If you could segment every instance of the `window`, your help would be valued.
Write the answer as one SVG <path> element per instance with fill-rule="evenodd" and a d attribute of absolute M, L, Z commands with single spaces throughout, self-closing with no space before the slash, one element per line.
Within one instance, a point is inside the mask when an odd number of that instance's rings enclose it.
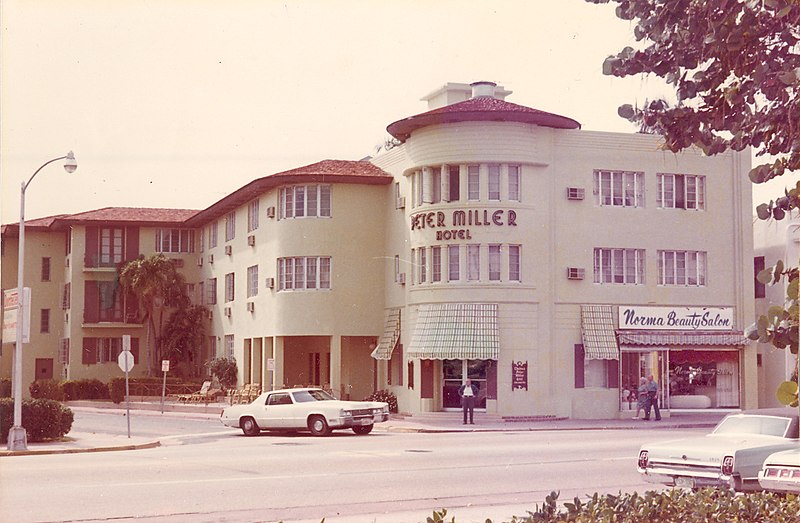
<path fill-rule="evenodd" d="M 212 357 L 217 357 L 217 337 L 215 336 L 208 336 L 208 346 L 209 354 L 214 356 Z"/>
<path fill-rule="evenodd" d="M 644 264 L 645 253 L 643 249 L 594 248 L 594 283 L 607 284 L 611 283 L 624 284 L 645 284 Z"/>
<path fill-rule="evenodd" d="M 478 201 L 480 198 L 480 170 L 478 165 L 469 165 L 468 168 L 468 200 L 473 201 Z"/>
<path fill-rule="evenodd" d="M 247 297 L 253 297 L 258 295 L 258 265 L 247 267 Z"/>
<path fill-rule="evenodd" d="M 517 245 L 509 245 L 509 280 L 520 282 L 521 280 L 521 246 Z"/>
<path fill-rule="evenodd" d="M 449 166 L 449 201 L 453 202 L 460 200 L 460 166 Z"/>
<path fill-rule="evenodd" d="M 42 257 L 41 262 L 41 281 L 47 282 L 51 281 L 51 257 Z"/>
<path fill-rule="evenodd" d="M 419 283 L 425 283 L 427 280 L 427 249 L 423 247 L 418 249 L 419 259 L 418 263 L 419 269 Z"/>
<path fill-rule="evenodd" d="M 432 203 L 438 203 L 441 201 L 442 177 L 441 175 L 442 173 L 441 167 L 434 167 L 432 170 Z"/>
<path fill-rule="evenodd" d="M 250 232 L 259 228 L 259 200 L 257 199 L 252 201 L 248 205 L 248 218 L 247 231 Z"/>
<path fill-rule="evenodd" d="M 124 319 L 122 297 L 120 290 L 115 282 L 109 281 L 98 281 L 97 285 L 99 293 L 99 322 L 122 322 Z"/>
<path fill-rule="evenodd" d="M 448 245 L 448 281 L 460 281 L 460 245 Z"/>
<path fill-rule="evenodd" d="M 602 206 L 629 207 L 644 207 L 644 177 L 643 172 L 595 170 L 594 175 L 594 191 L 597 196 L 597 203 Z"/>
<path fill-rule="evenodd" d="M 758 274 L 765 269 L 765 256 L 758 256 L 754 258 L 754 298 L 766 298 L 766 285 L 758 280 Z"/>
<path fill-rule="evenodd" d="M 441 246 L 433 246 L 431 249 L 431 260 L 432 264 L 431 271 L 431 278 L 432 282 L 439 282 L 442 280 L 441 265 L 442 258 L 441 254 Z"/>
<path fill-rule="evenodd" d="M 422 204 L 423 200 L 423 192 L 422 171 L 417 171 L 412 174 L 411 178 L 412 184 L 413 206 L 416 207 Z"/>
<path fill-rule="evenodd" d="M 124 247 L 123 236 L 124 232 L 122 228 L 100 228 L 99 232 L 100 240 L 100 266 L 113 266 L 123 262 L 123 245 Z"/>
<path fill-rule="evenodd" d="M 208 238 L 209 242 L 208 245 L 210 249 L 216 247 L 218 243 L 218 221 L 214 221 L 213 223 L 208 226 Z"/>
<path fill-rule="evenodd" d="M 196 290 L 196 294 L 197 298 L 196 301 L 198 305 L 205 306 L 207 301 L 207 296 L 205 286 L 205 282 L 202 281 L 197 284 Z"/>
<path fill-rule="evenodd" d="M 658 259 L 659 285 L 692 286 L 706 286 L 706 252 L 698 251 L 658 251 Z"/>
<path fill-rule="evenodd" d="M 229 302 L 234 301 L 235 297 L 235 277 L 234 273 L 227 273 L 225 276 L 225 302 Z"/>
<path fill-rule="evenodd" d="M 520 166 L 516 165 L 508 165 L 508 199 L 512 201 L 520 201 Z"/>
<path fill-rule="evenodd" d="M 225 216 L 225 242 L 229 241 L 235 238 L 235 212 L 232 212 Z"/>
<path fill-rule="evenodd" d="M 205 248 L 205 230 L 204 228 L 200 228 L 196 237 L 197 239 L 197 251 L 200 252 L 204 252 Z"/>
<path fill-rule="evenodd" d="M 575 388 L 619 388 L 619 360 L 603 360 L 586 358 L 584 348 L 582 344 L 578 344 L 574 346 L 575 355 L 574 360 L 574 384 Z"/>
<path fill-rule="evenodd" d="M 331 261 L 330 257 L 294 257 L 292 258 L 282 258 L 278 259 L 279 290 L 283 291 L 288 290 L 307 290 L 330 289 L 331 265 Z"/>
<path fill-rule="evenodd" d="M 209 278 L 206 288 L 207 294 L 207 305 L 213 305 L 217 304 L 217 278 Z"/>
<path fill-rule="evenodd" d="M 50 333 L 50 309 L 40 309 L 40 333 Z"/>
<path fill-rule="evenodd" d="M 489 245 L 489 281 L 500 281 L 501 277 L 501 246 L 498 244 Z"/>
<path fill-rule="evenodd" d="M 468 269 L 467 276 L 468 281 L 476 281 L 480 280 L 480 245 L 476 244 L 467 245 L 467 265 Z"/>
<path fill-rule="evenodd" d="M 97 338 L 96 345 L 97 363 L 101 363 L 116 362 L 122 350 L 122 338 Z"/>
<path fill-rule="evenodd" d="M 62 288 L 62 292 L 61 309 L 66 310 L 70 309 L 71 303 L 71 283 L 66 283 Z"/>
<path fill-rule="evenodd" d="M 160 253 L 188 253 L 193 252 L 194 238 L 194 231 L 185 229 L 159 229 L 155 231 L 155 252 Z"/>
<path fill-rule="evenodd" d="M 693 175 L 658 173 L 657 178 L 657 208 L 677 208 L 693 210 L 705 210 L 705 177 Z"/>
<path fill-rule="evenodd" d="M 234 347 L 234 335 L 230 334 L 224 336 L 224 340 L 225 348 L 224 346 L 225 353 L 225 357 L 231 360 L 235 360 Z"/>
<path fill-rule="evenodd" d="M 488 186 L 489 194 L 488 196 L 490 201 L 500 201 L 500 164 L 489 164 L 488 169 Z"/>
<path fill-rule="evenodd" d="M 395 255 L 394 258 L 394 273 L 395 277 L 394 280 L 396 283 L 399 282 L 400 278 L 400 259 L 399 255 Z"/>
<path fill-rule="evenodd" d="M 281 189 L 279 198 L 280 208 L 280 218 L 284 219 L 291 218 L 314 217 L 331 217 L 331 208 L 330 185 L 314 185 L 307 185 L 289 186 Z"/>

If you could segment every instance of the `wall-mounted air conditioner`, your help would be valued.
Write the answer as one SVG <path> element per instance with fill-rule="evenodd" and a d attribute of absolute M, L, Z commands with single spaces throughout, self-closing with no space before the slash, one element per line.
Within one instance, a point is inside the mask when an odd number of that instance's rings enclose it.
<path fill-rule="evenodd" d="M 224 310 L 224 315 L 227 317 L 231 317 L 232 313 L 232 309 L 229 307 L 225 307 Z"/>
<path fill-rule="evenodd" d="M 254 302 L 248 302 L 247 305 L 247 311 L 250 312 L 254 312 L 255 306 Z"/>
<path fill-rule="evenodd" d="M 199 256 L 197 260 L 197 265 L 198 267 L 202 267 L 204 263 L 204 260 L 202 256 Z"/>
<path fill-rule="evenodd" d="M 256 239 L 254 235 L 249 235 L 247 239 L 247 242 L 249 246 L 255 246 L 256 242 Z"/>
<path fill-rule="evenodd" d="M 585 271 L 583 268 L 573 267 L 567 267 L 567 278 L 571 280 L 584 280 Z"/>
<path fill-rule="evenodd" d="M 231 254 L 232 256 L 232 246 L 230 245 L 225 245 L 224 251 L 226 255 L 230 256 Z"/>
<path fill-rule="evenodd" d="M 396 209 L 404 209 L 405 207 L 406 198 L 401 196 L 396 199 Z"/>
<path fill-rule="evenodd" d="M 266 288 L 271 289 L 273 289 L 275 284 L 275 279 L 271 277 L 267 277 L 269 278 L 266 278 Z"/>
<path fill-rule="evenodd" d="M 209 254 L 208 258 L 208 262 L 209 264 L 213 264 L 214 262 L 214 256 L 213 254 Z"/>
<path fill-rule="evenodd" d="M 271 206 L 267 208 L 267 213 L 266 213 L 268 218 L 275 218 L 275 213 L 276 211 L 274 206 Z"/>
<path fill-rule="evenodd" d="M 402 285 L 405 285 L 406 283 L 406 273 L 399 273 L 398 276 L 398 283 Z"/>
<path fill-rule="evenodd" d="M 567 187 L 567 200 L 583 200 L 585 196 L 585 192 L 584 188 L 580 187 Z"/>

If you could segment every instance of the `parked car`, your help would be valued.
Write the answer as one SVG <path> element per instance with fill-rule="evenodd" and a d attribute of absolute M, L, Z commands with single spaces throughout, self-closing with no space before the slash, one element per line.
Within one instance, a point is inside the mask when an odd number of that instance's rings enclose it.
<path fill-rule="evenodd" d="M 337 400 L 326 391 L 316 388 L 294 388 L 265 392 L 249 404 L 231 406 L 224 409 L 220 419 L 224 425 L 235 428 L 240 428 L 247 437 L 257 435 L 263 430 L 288 431 L 309 431 L 316 436 L 327 436 L 332 430 L 351 429 L 358 435 L 365 435 L 371 432 L 375 423 L 387 421 L 389 417 L 388 403 L 382 402 Z"/>
<path fill-rule="evenodd" d="M 795 449 L 774 453 L 767 457 L 764 462 L 761 470 L 758 475 L 759 483 L 763 489 L 778 492 L 800 494 L 800 444 Z"/>
<path fill-rule="evenodd" d="M 642 445 L 639 453 L 637 468 L 646 481 L 684 488 L 719 487 L 742 491 L 760 490 L 758 474 L 766 457 L 775 452 L 795 448 L 800 441 L 798 431 L 799 422 L 797 409 L 784 408 L 745 411 L 728 415 L 719 423 L 711 433 L 704 436 Z"/>

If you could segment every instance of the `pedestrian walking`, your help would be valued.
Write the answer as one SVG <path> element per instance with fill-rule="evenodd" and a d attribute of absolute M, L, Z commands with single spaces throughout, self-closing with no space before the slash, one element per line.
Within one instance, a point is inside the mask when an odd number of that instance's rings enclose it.
<path fill-rule="evenodd" d="M 474 411 L 475 401 L 478 391 L 477 386 L 473 385 L 470 379 L 467 379 L 465 383 L 459 388 L 458 392 L 461 399 L 463 414 L 463 424 L 467 424 L 469 418 L 469 424 L 474 424 Z"/>
<path fill-rule="evenodd" d="M 632 419 L 639 419 L 640 411 L 643 415 L 646 411 L 647 402 L 648 402 L 647 378 L 641 376 L 639 383 L 637 391 L 637 410 L 635 415 Z"/>
<path fill-rule="evenodd" d="M 654 375 L 649 375 L 647 381 L 646 388 L 647 386 L 647 404 L 646 404 L 644 420 L 649 420 L 651 409 L 654 409 L 655 421 L 661 421 L 661 416 L 659 406 L 658 390 L 659 390 L 658 384 L 654 379 Z"/>

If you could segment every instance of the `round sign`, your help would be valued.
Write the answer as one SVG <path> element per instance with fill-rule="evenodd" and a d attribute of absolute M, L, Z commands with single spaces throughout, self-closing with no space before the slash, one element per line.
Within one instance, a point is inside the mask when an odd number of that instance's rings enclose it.
<path fill-rule="evenodd" d="M 128 372 L 133 369 L 134 365 L 134 358 L 133 354 L 129 351 L 122 351 L 118 357 L 118 365 L 124 372 Z"/>

